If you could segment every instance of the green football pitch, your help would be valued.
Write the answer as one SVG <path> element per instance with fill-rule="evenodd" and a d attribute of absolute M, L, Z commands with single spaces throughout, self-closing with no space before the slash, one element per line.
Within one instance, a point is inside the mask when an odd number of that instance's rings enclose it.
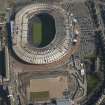
<path fill-rule="evenodd" d="M 31 30 L 32 28 L 31 32 L 32 30 L 31 34 L 32 32 L 32 36 L 31 39 L 32 37 L 32 42 L 35 46 L 41 48 L 39 47 L 43 47 L 49 44 L 53 39 L 55 35 L 55 22 L 52 16 L 51 16 L 47 14 L 40 14 L 34 19 L 35 20 L 31 22 L 31 28 L 32 26 Z"/>
<path fill-rule="evenodd" d="M 42 27 L 41 23 L 35 23 L 37 22 L 33 23 L 32 34 L 32 38 L 33 44 L 38 45 L 40 45 L 42 42 Z"/>

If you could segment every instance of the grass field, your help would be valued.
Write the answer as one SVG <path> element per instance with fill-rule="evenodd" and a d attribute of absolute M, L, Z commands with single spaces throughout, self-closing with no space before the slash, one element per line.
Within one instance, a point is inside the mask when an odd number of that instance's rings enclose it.
<path fill-rule="evenodd" d="M 43 101 L 49 99 L 49 92 L 48 91 L 44 91 L 42 92 L 31 92 L 30 94 L 32 102 L 33 101 L 41 101 L 39 100 Z"/>
<path fill-rule="evenodd" d="M 31 32 L 29 33 L 32 33 L 32 37 L 31 35 L 32 40 L 31 40 L 33 45 L 40 48 L 41 47 L 43 47 L 49 44 L 53 39 L 55 35 L 56 30 L 55 27 L 55 22 L 52 16 L 49 15 L 45 13 L 42 13 L 40 14 L 34 18 L 33 17 L 31 23 L 30 21 L 30 25 L 29 29 L 31 26 Z"/>
<path fill-rule="evenodd" d="M 87 86 L 88 84 L 87 88 L 88 94 L 92 92 L 96 87 L 100 81 L 98 77 L 97 78 L 96 74 L 91 74 L 93 75 L 87 75 Z"/>
<path fill-rule="evenodd" d="M 33 33 L 32 38 L 33 44 L 38 45 L 40 45 L 42 41 L 42 27 L 41 23 L 38 23 L 37 22 L 33 23 L 32 35 Z"/>

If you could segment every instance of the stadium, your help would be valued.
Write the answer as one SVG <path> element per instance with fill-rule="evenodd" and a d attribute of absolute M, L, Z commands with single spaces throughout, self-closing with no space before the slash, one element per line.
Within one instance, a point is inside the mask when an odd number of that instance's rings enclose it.
<path fill-rule="evenodd" d="M 14 59 L 15 57 L 11 59 L 12 63 L 11 64 L 12 70 L 10 71 L 14 70 L 18 76 L 18 91 L 20 94 L 21 100 L 23 104 L 24 105 L 25 105 L 31 101 L 33 103 L 35 102 L 40 104 L 36 104 L 38 105 L 44 105 L 40 103 L 46 102 L 49 103 L 53 98 L 58 100 L 58 102 L 63 99 L 65 100 L 69 95 L 68 91 L 76 91 L 77 84 L 75 78 L 72 77 L 72 79 L 68 77 L 69 72 L 65 70 L 67 70 L 67 66 L 66 64 L 66 69 L 64 65 L 68 62 L 70 57 L 78 50 L 80 42 L 80 32 L 78 23 L 73 15 L 74 14 L 69 12 L 60 5 L 56 3 L 38 3 L 40 2 L 24 6 L 20 9 L 16 11 L 15 19 L 10 21 L 11 25 L 12 49 L 12 50 L 15 54 L 17 58 L 22 59 L 20 60 L 24 62 L 20 62 L 18 59 Z M 67 105 L 71 104 L 69 102 Z M 70 88 L 71 90 L 68 89 Z"/>
<path fill-rule="evenodd" d="M 66 12 L 63 8 L 57 5 L 45 4 L 40 4 L 36 3 L 38 4 L 32 4 L 27 6 L 23 8 L 18 12 L 17 13 L 15 17 L 15 21 L 14 24 L 11 20 L 11 24 L 15 25 L 14 26 L 12 39 L 13 45 L 13 50 L 19 58 L 26 62 L 30 64 L 51 64 L 56 63 L 60 64 L 68 59 L 68 56 L 72 55 L 78 48 L 79 44 L 79 30 L 76 19 L 73 18 L 72 13 L 71 14 Z"/>

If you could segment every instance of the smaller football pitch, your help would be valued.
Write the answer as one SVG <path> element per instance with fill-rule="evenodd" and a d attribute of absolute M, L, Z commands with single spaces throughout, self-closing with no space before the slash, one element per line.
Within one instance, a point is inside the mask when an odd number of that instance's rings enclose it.
<path fill-rule="evenodd" d="M 28 89 L 27 87 L 27 92 L 29 95 L 30 96 L 29 99 L 34 102 L 35 101 L 46 101 L 50 99 L 57 98 L 62 98 L 63 96 L 63 92 L 64 94 L 65 89 L 68 90 L 68 80 L 66 76 L 67 75 L 62 75 L 55 77 L 56 76 L 49 78 L 36 79 L 32 78 L 34 79 L 30 79 L 30 85 Z"/>
<path fill-rule="evenodd" d="M 31 92 L 30 94 L 32 102 L 37 101 L 41 101 L 39 100 L 44 101 L 49 99 L 49 92 L 47 91 L 44 91 L 40 92 Z"/>

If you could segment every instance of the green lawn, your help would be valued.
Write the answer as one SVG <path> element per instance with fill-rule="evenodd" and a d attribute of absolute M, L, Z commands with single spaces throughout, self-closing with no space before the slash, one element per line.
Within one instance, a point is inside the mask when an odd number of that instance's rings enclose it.
<path fill-rule="evenodd" d="M 39 48 L 43 47 L 49 44 L 53 39 L 55 35 L 56 31 L 55 26 L 55 22 L 52 16 L 49 15 L 45 13 L 41 14 L 40 13 L 37 17 L 32 20 L 30 25 L 32 33 L 32 37 L 31 35 L 32 40 L 31 40 L 33 45 Z"/>
<path fill-rule="evenodd" d="M 88 94 L 92 92 L 96 87 L 100 81 L 98 77 L 97 78 L 96 74 L 90 74 L 92 75 L 87 75 L 87 86 L 88 84 L 87 88 Z"/>
<path fill-rule="evenodd" d="M 41 101 L 39 100 L 43 101 L 48 99 L 49 97 L 49 92 L 48 91 L 45 91 L 41 92 L 31 92 L 30 94 L 32 102 L 33 101 Z"/>
<path fill-rule="evenodd" d="M 32 33 L 33 34 L 32 37 L 33 44 L 37 45 L 41 45 L 40 44 L 42 41 L 42 27 L 41 23 L 39 23 L 35 22 L 34 24 L 33 22 Z"/>

